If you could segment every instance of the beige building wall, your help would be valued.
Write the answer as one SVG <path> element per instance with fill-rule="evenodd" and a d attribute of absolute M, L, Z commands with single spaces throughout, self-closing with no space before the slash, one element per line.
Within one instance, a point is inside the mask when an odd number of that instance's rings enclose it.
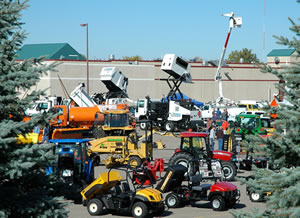
<path fill-rule="evenodd" d="M 152 98 L 159 99 L 168 94 L 169 88 L 166 81 L 160 81 L 159 78 L 167 78 L 168 74 L 160 70 L 160 66 L 161 62 L 145 61 L 136 62 L 120 61 L 91 61 L 89 64 L 89 83 L 90 95 L 107 91 L 106 87 L 100 80 L 100 72 L 103 67 L 116 67 L 120 69 L 129 80 L 128 89 L 128 95 L 133 100 L 140 98 L 144 98 L 148 95 Z M 244 64 L 232 65 L 222 68 L 223 86 L 223 93 L 224 97 L 234 100 L 269 100 L 277 91 L 274 85 L 278 80 L 274 75 L 261 73 L 259 68 L 251 65 Z M 48 88 L 47 95 L 54 95 L 66 97 L 57 75 L 59 75 L 66 89 L 70 93 L 79 83 L 86 82 L 86 62 L 82 61 L 62 61 L 56 68 L 57 72 L 51 72 L 46 76 L 42 77 L 40 82 L 37 87 L 43 89 Z M 205 102 L 215 100 L 218 96 L 218 84 L 214 79 L 217 68 L 210 66 L 201 66 L 201 63 L 192 63 L 191 72 L 193 83 L 191 84 L 182 83 L 180 87 L 181 91 L 188 96 L 197 100 Z M 232 80 L 230 80 L 223 74 L 227 72 Z"/>

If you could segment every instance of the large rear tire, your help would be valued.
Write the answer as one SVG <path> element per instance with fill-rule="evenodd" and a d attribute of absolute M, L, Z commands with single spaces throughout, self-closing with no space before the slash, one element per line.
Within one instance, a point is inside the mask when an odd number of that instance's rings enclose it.
<path fill-rule="evenodd" d="M 188 170 L 188 174 L 191 176 L 196 174 L 197 168 L 197 164 L 194 162 L 191 161 L 194 159 L 193 155 L 190 154 L 186 152 L 180 152 L 172 156 L 170 160 L 168 165 L 171 166 L 177 165 L 181 165 L 185 166 Z"/>
<path fill-rule="evenodd" d="M 224 176 L 224 179 L 227 181 L 233 181 L 237 173 L 237 171 L 236 167 L 233 163 L 228 161 L 224 161 L 223 163 L 222 161 L 222 168 Z"/>

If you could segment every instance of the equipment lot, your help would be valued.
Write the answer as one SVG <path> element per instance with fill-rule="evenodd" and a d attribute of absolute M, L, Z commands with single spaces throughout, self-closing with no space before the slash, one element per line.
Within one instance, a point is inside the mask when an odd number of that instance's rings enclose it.
<path fill-rule="evenodd" d="M 249 211 L 254 208 L 263 209 L 265 208 L 264 203 L 254 203 L 250 201 L 249 197 L 246 193 L 246 185 L 240 185 L 240 182 L 234 180 L 233 184 L 237 186 L 241 194 L 240 201 L 236 204 L 235 208 L 225 211 L 218 212 L 211 209 L 209 202 L 204 202 L 198 201 L 194 206 L 189 204 L 184 207 L 173 209 L 168 209 L 163 213 L 162 217 L 232 217 L 230 211 L 235 211 L 244 210 Z M 161 150 L 154 149 L 154 158 L 164 158 L 167 164 L 175 149 L 179 146 L 180 142 L 179 138 L 170 136 L 162 136 L 154 135 L 154 141 L 161 139 L 166 146 L 166 148 Z M 73 204 L 69 206 L 70 214 L 69 212 L 69 217 L 76 218 L 91 217 L 88 212 L 86 207 L 80 204 Z M 99 173 L 109 171 L 102 165 L 95 168 L 95 177 L 99 175 Z M 238 177 L 244 177 L 250 175 L 250 172 L 246 171 L 238 171 Z M 107 217 L 118 216 L 123 217 L 125 216 L 117 215 L 107 214 L 102 217 Z"/>

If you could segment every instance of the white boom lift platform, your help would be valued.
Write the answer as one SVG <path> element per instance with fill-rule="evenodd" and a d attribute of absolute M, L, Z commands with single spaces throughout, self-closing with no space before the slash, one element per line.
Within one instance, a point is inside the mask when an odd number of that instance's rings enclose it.
<path fill-rule="evenodd" d="M 220 59 L 216 73 L 215 80 L 218 81 L 219 91 L 219 96 L 216 101 L 217 104 L 221 104 L 232 103 L 232 102 L 230 99 L 224 98 L 223 94 L 222 85 L 222 77 L 221 70 L 223 63 L 225 54 L 230 36 L 232 29 L 232 28 L 241 27 L 242 23 L 242 18 L 240 17 L 234 17 L 234 13 L 232 12 L 230 13 L 221 15 L 224 16 L 229 17 L 229 29 L 224 46 L 223 51 L 221 55 Z"/>

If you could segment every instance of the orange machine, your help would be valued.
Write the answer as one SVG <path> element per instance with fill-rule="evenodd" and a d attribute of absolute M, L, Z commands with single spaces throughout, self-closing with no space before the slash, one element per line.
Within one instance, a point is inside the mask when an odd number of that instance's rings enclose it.
<path fill-rule="evenodd" d="M 59 105 L 53 107 L 56 113 L 60 113 L 55 119 L 51 120 L 50 125 L 52 127 L 53 131 L 51 138 L 53 139 L 72 138 L 83 138 L 83 134 L 90 134 L 97 126 L 102 124 L 104 120 L 104 115 L 102 114 L 97 106 L 91 107 L 69 107 L 65 105 Z"/>

